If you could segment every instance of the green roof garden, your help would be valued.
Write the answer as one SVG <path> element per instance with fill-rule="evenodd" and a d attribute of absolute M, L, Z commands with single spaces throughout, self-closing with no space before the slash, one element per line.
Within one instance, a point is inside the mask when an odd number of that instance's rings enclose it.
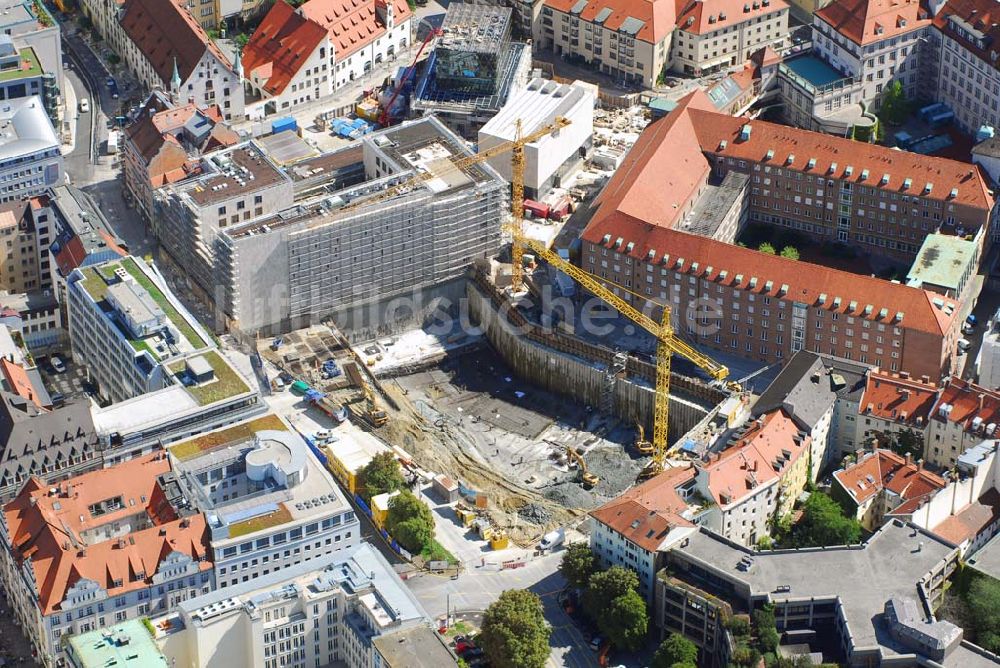
<path fill-rule="evenodd" d="M 0 83 L 11 81 L 23 78 L 37 77 L 42 75 L 43 70 L 32 47 L 27 47 L 19 51 L 19 59 L 17 67 L 0 69 Z"/>
<path fill-rule="evenodd" d="M 277 415 L 269 414 L 256 419 L 219 430 L 200 435 L 168 447 L 170 453 L 181 461 L 192 459 L 212 450 L 232 444 L 247 441 L 260 431 L 272 430 L 287 431 L 288 428 Z"/>
<path fill-rule="evenodd" d="M 178 311 L 162 292 L 131 258 L 127 258 L 121 262 L 125 269 L 136 281 L 140 285 L 147 290 L 152 298 L 164 312 L 169 320 L 173 323 L 192 346 L 196 350 L 206 347 L 207 343 Z"/>
<path fill-rule="evenodd" d="M 199 385 L 186 386 L 186 390 L 191 394 L 200 405 L 205 406 L 227 398 L 248 392 L 249 388 L 236 371 L 214 350 L 201 355 L 211 367 L 214 373 L 214 379 L 206 383 Z M 185 360 L 169 365 L 169 371 L 179 378 L 185 371 L 187 363 Z"/>
<path fill-rule="evenodd" d="M 293 520 L 292 514 L 282 502 L 276 510 L 269 513 L 234 523 L 229 525 L 229 538 L 234 538 L 250 534 L 287 523 Z"/>

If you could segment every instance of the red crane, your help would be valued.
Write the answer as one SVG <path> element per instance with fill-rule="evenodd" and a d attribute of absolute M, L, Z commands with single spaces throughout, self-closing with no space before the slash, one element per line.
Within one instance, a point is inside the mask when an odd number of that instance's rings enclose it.
<path fill-rule="evenodd" d="M 441 29 L 432 27 L 423 41 L 419 49 L 410 66 L 406 69 L 402 78 L 397 83 L 389 100 L 382 108 L 378 121 L 382 127 L 388 127 L 390 120 L 389 114 L 392 107 L 406 83 L 412 77 L 418 61 L 424 50 L 433 39 L 443 34 Z"/>

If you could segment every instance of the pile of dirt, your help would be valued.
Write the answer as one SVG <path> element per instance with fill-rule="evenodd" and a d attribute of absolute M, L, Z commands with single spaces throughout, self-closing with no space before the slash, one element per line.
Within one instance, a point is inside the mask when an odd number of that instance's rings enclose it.
<path fill-rule="evenodd" d="M 517 512 L 518 516 L 525 520 L 534 524 L 544 525 L 551 521 L 552 515 L 548 509 L 536 503 L 528 503 L 520 508 Z"/>

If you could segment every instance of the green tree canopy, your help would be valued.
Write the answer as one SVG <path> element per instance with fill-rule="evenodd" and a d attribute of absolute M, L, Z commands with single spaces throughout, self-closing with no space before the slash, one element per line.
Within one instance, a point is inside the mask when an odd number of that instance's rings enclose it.
<path fill-rule="evenodd" d="M 420 552 L 433 535 L 434 519 L 430 508 L 409 491 L 405 490 L 398 495 L 390 499 L 385 528 L 405 549 L 411 552 Z"/>
<path fill-rule="evenodd" d="M 802 518 L 792 529 L 792 543 L 799 547 L 811 547 L 859 543 L 861 536 L 861 525 L 856 519 L 846 516 L 838 503 L 825 494 L 814 491 L 804 505 Z"/>
<path fill-rule="evenodd" d="M 672 668 L 676 666 L 681 666 L 693 668 L 697 665 L 698 649 L 694 643 L 682 635 L 672 632 L 660 645 L 653 657 L 651 664 L 652 668 Z"/>
<path fill-rule="evenodd" d="M 506 590 L 484 612 L 479 643 L 491 665 L 500 668 L 542 668 L 546 663 L 550 653 L 549 638 L 551 630 L 544 618 L 542 605 L 538 596 L 526 590 Z"/>
<path fill-rule="evenodd" d="M 1000 581 L 989 577 L 981 576 L 975 578 L 971 584 L 965 598 L 974 623 L 976 633 L 975 640 L 977 644 L 994 653 L 1000 652 Z"/>
<path fill-rule="evenodd" d="M 795 247 L 791 246 L 786 246 L 782 248 L 780 255 L 785 258 L 794 260 L 798 260 L 800 257 L 799 251 Z"/>
<path fill-rule="evenodd" d="M 595 573 L 590 578 L 588 586 L 583 598 L 583 606 L 586 613 L 596 621 L 606 614 L 608 604 L 629 591 L 636 591 L 639 585 L 638 578 L 634 571 L 618 566 L 613 566 L 607 570 Z"/>
<path fill-rule="evenodd" d="M 405 481 L 399 464 L 392 452 L 386 451 L 375 455 L 369 463 L 361 470 L 360 475 L 363 491 L 363 498 L 370 503 L 371 497 L 379 494 L 402 490 L 405 486 Z"/>
<path fill-rule="evenodd" d="M 904 122 L 909 113 L 909 103 L 906 98 L 901 82 L 898 80 L 894 80 L 883 93 L 880 116 L 891 125 L 900 125 Z"/>
<path fill-rule="evenodd" d="M 576 587 L 582 588 L 586 586 L 591 576 L 597 569 L 596 559 L 588 544 L 584 542 L 569 544 L 564 552 L 559 569 L 566 581 Z"/>
<path fill-rule="evenodd" d="M 639 650 L 647 635 L 649 618 L 644 599 L 633 589 L 612 600 L 597 621 L 599 629 L 615 646 L 631 651 Z"/>
<path fill-rule="evenodd" d="M 772 255 L 776 255 L 776 249 L 771 243 L 767 242 L 762 242 L 758 247 L 758 251 Z"/>

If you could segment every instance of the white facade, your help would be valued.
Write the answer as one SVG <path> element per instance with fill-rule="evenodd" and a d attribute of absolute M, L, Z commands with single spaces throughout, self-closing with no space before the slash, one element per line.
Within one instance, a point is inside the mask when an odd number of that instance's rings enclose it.
<path fill-rule="evenodd" d="M 230 665 L 245 668 L 279 668 L 283 666 L 317 666 L 344 665 L 350 668 L 370 668 L 376 665 L 373 638 L 428 622 L 426 613 L 377 550 L 366 543 L 346 552 L 308 564 L 297 565 L 280 574 L 272 574 L 246 584 L 231 586 L 180 604 L 176 610 L 152 622 L 159 629 L 156 639 L 166 657 L 178 666 Z"/>
<path fill-rule="evenodd" d="M 699 524 L 735 542 L 753 547 L 763 537 L 771 535 L 768 523 L 775 511 L 778 499 L 779 479 L 774 478 L 751 490 L 743 496 L 728 503 L 711 507 L 702 514 Z M 709 475 L 697 475 L 696 480 L 696 489 L 705 498 L 712 499 L 713 495 L 708 485 Z"/>
<path fill-rule="evenodd" d="M 738 22 L 711 30 L 703 29 L 699 32 L 692 32 L 684 29 L 683 17 L 679 18 L 680 24 L 674 34 L 671 67 L 674 71 L 698 75 L 739 65 L 747 61 L 753 53 L 769 45 L 779 48 L 788 34 L 788 6 L 769 13 L 756 13 Z M 734 7 L 733 13 L 740 11 Z"/>
<path fill-rule="evenodd" d="M 42 194 L 47 188 L 60 184 L 63 179 L 63 158 L 59 141 L 39 97 L 31 97 L 4 101 L 0 106 L 0 130 L 4 134 L 0 141 L 0 201 L 18 200 Z"/>
<path fill-rule="evenodd" d="M 655 593 L 654 585 L 656 573 L 662 566 L 661 553 L 691 533 L 697 531 L 697 527 L 681 527 L 671 528 L 660 544 L 657 550 L 648 550 L 627 539 L 623 535 L 604 523 L 594 520 L 591 525 L 590 547 L 602 567 L 620 566 L 634 571 L 638 576 L 640 585 L 639 592 L 646 600 L 651 601 Z"/>
<path fill-rule="evenodd" d="M 1000 388 L 1000 311 L 991 318 L 988 325 L 989 331 L 984 334 L 977 363 L 978 367 L 978 383 L 983 387 L 990 389 Z"/>
<path fill-rule="evenodd" d="M 248 72 L 244 84 L 254 95 L 263 98 L 247 107 L 247 116 L 251 119 L 262 119 L 269 115 L 282 112 L 301 104 L 311 102 L 332 95 L 337 86 L 332 45 L 327 35 L 301 65 L 286 87 L 279 95 L 268 97 L 264 89 L 265 80 L 261 79 L 255 72 Z"/>
<path fill-rule="evenodd" d="M 595 87 L 584 83 L 564 84 L 537 78 L 529 81 L 525 89 L 512 96 L 501 110 L 478 131 L 478 149 L 482 151 L 515 139 L 519 120 L 522 136 L 530 134 L 554 122 L 557 116 L 568 120 L 571 124 L 525 146 L 524 186 L 528 198 L 538 197 L 545 194 L 565 171 L 583 159 L 592 145 L 593 129 L 593 114 L 596 97 Z M 486 161 L 508 182 L 512 181 L 510 154 L 503 153 Z"/>
<path fill-rule="evenodd" d="M 207 347 L 212 341 L 197 322 L 173 297 L 162 278 L 139 258 L 131 257 L 73 271 L 67 282 L 69 327 L 74 359 L 87 366 L 90 377 L 97 381 L 102 396 L 115 402 L 164 388 L 171 383 L 161 362 Z M 185 322 L 181 323 L 167 322 L 161 331 L 140 335 L 128 332 L 114 311 L 104 309 L 109 303 L 108 279 L 101 276 L 117 273 L 119 281 L 131 283 L 142 293 L 147 291 L 137 283 L 139 278 L 150 282 L 171 305 Z M 180 333 L 181 325 L 193 331 L 191 338 Z"/>

